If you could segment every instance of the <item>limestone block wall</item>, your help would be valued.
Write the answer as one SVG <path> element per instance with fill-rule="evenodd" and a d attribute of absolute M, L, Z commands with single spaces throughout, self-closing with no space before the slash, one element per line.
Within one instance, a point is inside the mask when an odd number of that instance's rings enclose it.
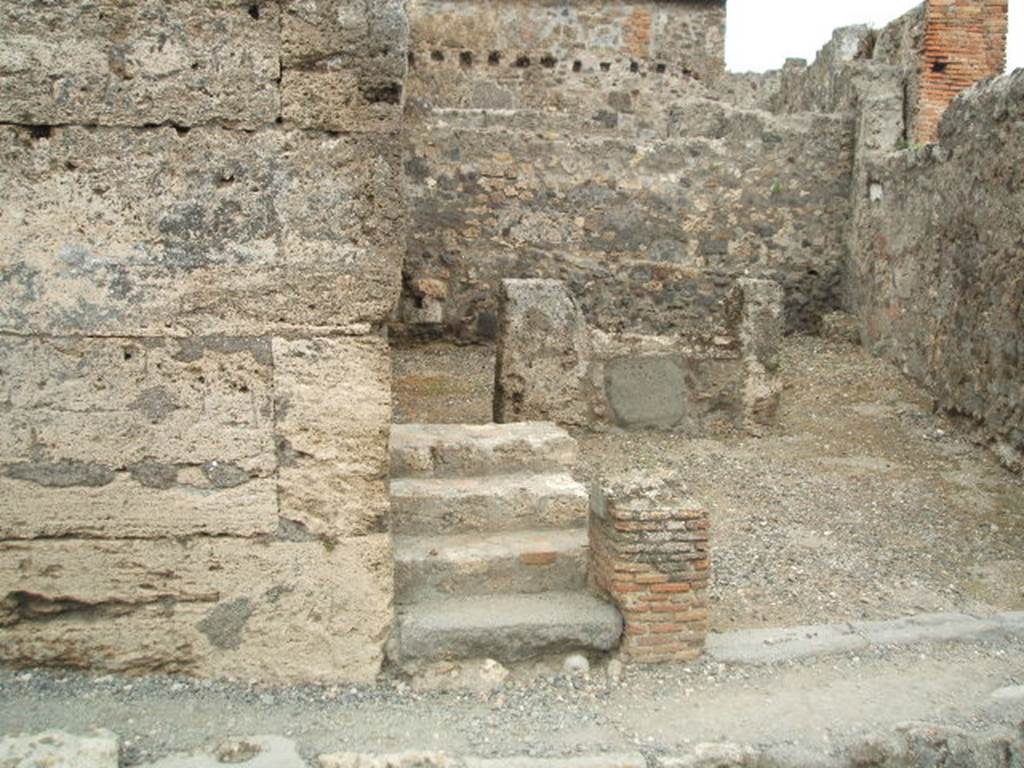
<path fill-rule="evenodd" d="M 1019 467 L 1024 441 L 1024 252 L 1021 241 L 1024 220 L 1024 74 L 1019 71 L 968 91 L 955 101 L 940 125 L 940 144 L 900 152 L 862 151 L 854 197 L 856 213 L 851 238 L 850 305 L 860 315 L 864 342 L 902 366 L 906 372 L 929 387 L 940 406 L 978 422 L 1008 466 Z"/>
<path fill-rule="evenodd" d="M 837 307 L 852 167 L 852 116 L 774 116 L 762 111 L 736 108 L 706 95 L 676 101 L 664 114 L 664 131 L 659 138 L 641 139 L 617 129 L 582 130 L 569 118 L 527 112 L 441 111 L 412 123 L 406 165 L 412 226 L 405 266 L 406 292 L 402 330 L 411 331 L 420 320 L 444 333 L 470 339 L 493 337 L 498 288 L 503 277 L 559 278 L 569 284 L 593 327 L 609 332 L 688 335 L 709 344 L 726 330 L 725 300 L 737 277 L 746 273 L 769 277 L 785 285 L 788 329 L 814 329 L 821 314 Z M 436 312 L 423 318 L 419 310 L 433 302 Z"/>
<path fill-rule="evenodd" d="M 391 619 L 392 568 L 386 483 L 391 377 L 383 322 L 398 299 L 405 227 L 400 134 L 408 25 L 401 2 L 342 4 L 320 0 L 49 3 L 15 0 L 0 5 L 0 636 L 0 662 L 19 664 L 56 664 L 133 672 L 161 671 L 274 680 L 369 679 L 378 671 Z"/>

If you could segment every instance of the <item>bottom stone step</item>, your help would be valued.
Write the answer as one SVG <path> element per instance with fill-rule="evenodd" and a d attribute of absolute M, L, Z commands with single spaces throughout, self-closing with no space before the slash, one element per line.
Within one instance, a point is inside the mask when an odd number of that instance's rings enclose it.
<path fill-rule="evenodd" d="M 400 662 L 488 657 L 507 663 L 542 655 L 572 651 L 608 651 L 617 646 L 622 630 L 622 618 L 615 607 L 586 592 L 549 592 L 535 595 L 493 595 L 441 599 L 417 604 L 404 609 L 397 621 L 397 652 Z"/>

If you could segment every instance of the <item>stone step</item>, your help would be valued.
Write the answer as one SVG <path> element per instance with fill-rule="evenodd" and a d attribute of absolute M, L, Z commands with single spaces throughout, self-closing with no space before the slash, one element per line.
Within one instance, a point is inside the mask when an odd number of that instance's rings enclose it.
<path fill-rule="evenodd" d="M 589 495 L 587 489 L 566 473 L 549 473 L 465 478 L 415 478 L 393 479 L 390 484 L 392 511 L 392 532 L 399 535 L 442 535 L 459 533 L 562 529 L 585 527 L 589 510 Z"/>
<path fill-rule="evenodd" d="M 514 662 L 542 655 L 575 651 L 608 651 L 617 646 L 622 630 L 622 618 L 615 607 L 586 592 L 550 592 L 534 595 L 502 595 L 449 598 L 416 604 L 401 612 L 396 623 L 397 652 L 401 662 L 474 658 L 493 658 L 504 663 Z"/>
<path fill-rule="evenodd" d="M 391 475 L 396 478 L 474 476 L 523 472 L 562 472 L 572 470 L 576 457 L 576 441 L 562 428 L 547 422 L 524 422 L 508 424 L 397 424 L 392 426 L 390 445 Z"/>
<path fill-rule="evenodd" d="M 404 604 L 452 596 L 582 590 L 586 584 L 588 534 L 585 528 L 567 530 L 510 532 L 495 534 L 465 534 L 436 537 L 395 536 L 395 586 L 397 602 Z"/>

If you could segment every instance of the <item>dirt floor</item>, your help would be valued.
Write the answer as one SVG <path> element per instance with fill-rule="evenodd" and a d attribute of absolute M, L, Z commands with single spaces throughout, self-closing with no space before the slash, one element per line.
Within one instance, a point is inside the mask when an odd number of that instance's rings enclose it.
<path fill-rule="evenodd" d="M 589 481 L 631 468 L 670 467 L 681 470 L 712 512 L 712 630 L 888 618 L 923 612 L 1024 610 L 1024 480 L 1002 468 L 990 452 L 974 444 L 951 420 L 933 413 L 930 397 L 889 364 L 848 343 L 799 336 L 786 341 L 783 357 L 786 384 L 780 425 L 774 434 L 756 439 L 742 434 L 719 434 L 699 441 L 657 432 L 580 433 L 579 479 Z M 395 352 L 396 419 L 407 422 L 489 422 L 493 376 L 493 349 L 435 344 Z"/>

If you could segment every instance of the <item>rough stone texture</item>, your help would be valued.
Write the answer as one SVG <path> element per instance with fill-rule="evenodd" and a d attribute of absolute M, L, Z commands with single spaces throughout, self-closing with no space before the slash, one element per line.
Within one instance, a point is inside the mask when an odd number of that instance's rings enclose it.
<path fill-rule="evenodd" d="M 521 422 L 512 424 L 395 424 L 390 429 L 390 469 L 394 477 L 434 477 L 488 475 L 499 472 L 560 472 L 573 470 L 576 458 L 576 441 L 563 429 L 546 422 Z"/>
<path fill-rule="evenodd" d="M 15 664 L 60 664 L 132 672 L 165 671 L 282 681 L 370 679 L 380 668 L 393 588 L 386 480 L 391 384 L 383 326 L 399 295 L 405 232 L 400 126 L 407 56 L 407 24 L 403 2 L 346 3 L 294 0 L 57 3 L 14 0 L 0 8 L 0 464 L 0 658 Z"/>
<path fill-rule="evenodd" d="M 338 3 L 331 0 L 283 0 L 282 36 L 282 113 L 286 122 L 295 122 L 306 127 L 352 132 L 394 132 L 401 128 L 408 41 L 408 23 L 404 5 L 400 0 L 377 0 L 367 3 Z"/>
<path fill-rule="evenodd" d="M 577 304 L 561 282 L 556 280 L 506 280 L 502 281 L 495 377 L 494 420 L 499 423 L 520 421 L 549 420 L 562 424 L 579 425 L 586 423 L 587 399 L 583 391 L 589 356 L 589 337 L 587 325 Z"/>
<path fill-rule="evenodd" d="M 29 735 L 11 735 L 0 738 L 0 764 L 6 768 L 36 768 L 42 766 L 49 768 L 119 768 L 119 744 L 116 735 L 108 731 L 100 730 L 91 735 L 81 736 L 58 731 L 50 731 Z"/>
<path fill-rule="evenodd" d="M 677 476 L 636 475 L 611 480 L 595 495 L 591 520 L 591 565 L 590 578 L 595 587 L 609 595 L 622 612 L 625 623 L 621 653 L 633 661 L 656 662 L 693 659 L 702 653 L 707 629 L 706 591 L 710 565 L 708 547 L 708 522 L 706 510 L 691 497 Z"/>
<path fill-rule="evenodd" d="M 0 411 L 5 425 L 0 440 L 0 537 L 9 539 L 76 535 L 106 538 L 158 538 L 198 534 L 249 536 L 273 533 L 277 526 L 277 502 L 273 476 L 276 469 L 271 345 L 269 339 L 208 337 L 175 339 L 40 337 L 0 335 Z"/>
<path fill-rule="evenodd" d="M 738 304 L 738 333 L 745 370 L 743 393 L 744 422 L 747 429 L 756 432 L 775 423 L 782 391 L 782 380 L 779 369 L 779 355 L 784 329 L 783 307 L 784 297 L 781 286 L 769 280 L 742 278 L 738 281 L 735 298 Z"/>
<path fill-rule="evenodd" d="M 484 477 L 425 479 L 404 478 L 391 480 L 392 528 L 395 533 L 417 535 L 562 528 L 572 527 L 586 520 L 588 500 L 587 489 L 566 473 L 548 474 L 531 474 L 527 473 Z"/>
<path fill-rule="evenodd" d="M 537 595 L 510 594 L 497 596 L 463 597 L 417 604 L 403 613 L 396 630 L 401 660 L 491 657 L 503 662 L 513 662 L 536 656 L 582 649 L 590 651 L 608 651 L 615 647 L 622 631 L 622 620 L 615 607 L 584 592 L 548 592 Z"/>
<path fill-rule="evenodd" d="M 452 594 L 474 595 L 507 593 L 534 594 L 550 591 L 571 591 L 585 589 L 588 539 L 585 527 L 558 531 L 535 531 L 426 537 L 395 537 L 395 593 L 397 603 L 413 603 Z"/>
<path fill-rule="evenodd" d="M 738 341 L 733 329 L 728 336 L 717 336 L 708 344 L 682 336 L 605 333 L 599 330 L 591 330 L 592 358 L 588 374 L 592 427 L 603 428 L 605 424 L 627 429 L 649 428 L 675 431 L 682 434 L 699 435 L 712 426 L 738 423 L 741 419 L 744 369 L 738 353 Z"/>
<path fill-rule="evenodd" d="M 0 6 L 0 122 L 44 125 L 67 124 L 133 125 L 168 123 L 191 125 L 218 122 L 251 129 L 273 121 L 278 112 L 279 44 L 280 16 L 277 3 L 263 0 L 249 4 L 232 0 L 210 0 L 206 2 L 166 2 L 155 0 L 127 3 L 110 0 L 71 4 L 45 2 L 41 0 L 13 0 Z"/>
<path fill-rule="evenodd" d="M 155 672 L 248 677 L 257 672 L 264 679 L 280 682 L 308 680 L 369 680 L 377 673 L 391 620 L 392 558 L 389 536 L 376 535 L 323 543 L 258 542 L 228 538 L 151 541 L 113 541 L 47 540 L 0 543 L 0 661 L 102 669 L 139 674 Z"/>
<path fill-rule="evenodd" d="M 172 755 L 154 762 L 144 764 L 139 768 L 220 768 L 226 764 L 240 764 L 247 768 L 306 768 L 307 764 L 300 754 L 294 741 L 280 736 L 269 735 L 252 737 L 235 741 L 222 742 L 211 750 L 189 754 L 184 753 Z"/>
<path fill-rule="evenodd" d="M 864 342 L 894 361 L 933 392 L 940 406 L 980 423 L 1007 464 L 1018 467 L 1024 444 L 1024 315 L 1023 252 L 1018 235 L 1022 227 L 1024 147 L 1019 131 L 1024 122 L 1024 73 L 1015 73 L 969 92 L 956 101 L 941 124 L 941 145 L 895 154 L 862 152 L 855 199 L 856 215 L 848 282 L 850 306 L 859 314 Z"/>
<path fill-rule="evenodd" d="M 388 493 L 388 439 L 391 411 L 390 363 L 386 342 L 379 338 L 308 338 L 274 341 L 274 375 L 277 416 L 276 432 L 281 463 L 278 475 L 281 517 L 299 524 L 315 534 L 332 538 L 387 531 Z"/>
<path fill-rule="evenodd" d="M 401 205 L 398 148 L 393 140 L 270 130 L 247 135 L 215 127 L 196 128 L 181 136 L 172 128 L 140 129 L 55 128 L 48 137 L 34 138 L 28 129 L 0 125 L 0 185 L 4 190 L 5 215 L 0 223 L 0 332 L 148 336 L 203 334 L 261 336 L 275 331 L 350 330 L 354 324 L 379 321 L 395 303 L 401 259 Z"/>
<path fill-rule="evenodd" d="M 501 281 L 506 278 L 557 278 L 565 281 L 593 327 L 606 331 L 690 336 L 707 342 L 724 331 L 726 299 L 738 275 L 768 276 L 786 286 L 788 330 L 815 330 L 820 314 L 839 308 L 840 266 L 845 254 L 843 235 L 848 219 L 852 151 L 851 116 L 778 116 L 732 107 L 701 92 L 661 104 L 664 127 L 646 138 L 626 128 L 589 128 L 557 114 L 494 110 L 435 111 L 410 124 L 406 164 L 412 222 L 404 273 L 407 307 L 430 306 L 437 331 L 469 339 L 491 338 Z M 420 331 L 398 324 L 398 330 L 411 333 Z M 423 284 L 436 288 L 427 296 Z"/>
<path fill-rule="evenodd" d="M 683 0 L 669 4 L 644 0 L 626 3 L 609 3 L 593 0 L 563 4 L 528 0 L 468 2 L 461 0 L 412 0 L 409 5 L 412 64 L 409 79 L 410 100 L 422 100 L 439 107 L 468 108 L 526 108 L 559 109 L 578 114 L 621 111 L 624 100 L 649 104 L 698 79 L 714 80 L 724 72 L 725 1 L 721 0 Z"/>

